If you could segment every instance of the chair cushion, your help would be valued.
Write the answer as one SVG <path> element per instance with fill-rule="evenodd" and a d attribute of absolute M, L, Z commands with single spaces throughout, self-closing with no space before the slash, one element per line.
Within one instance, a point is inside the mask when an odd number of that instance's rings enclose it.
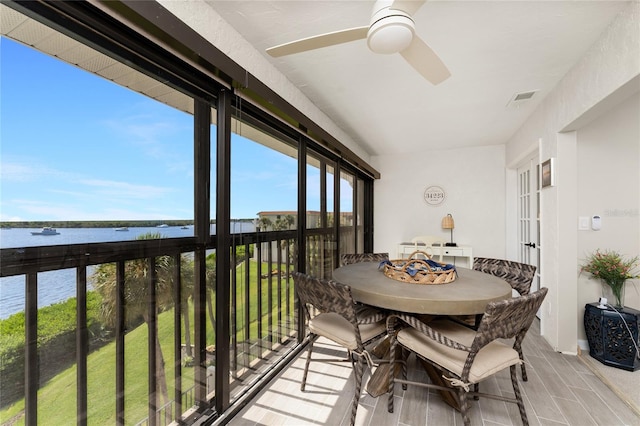
<path fill-rule="evenodd" d="M 309 327 L 310 331 L 316 334 L 327 338 L 351 350 L 357 350 L 357 345 L 356 338 L 353 327 L 350 322 L 340 315 L 336 313 L 321 313 L 312 319 L 309 323 Z M 386 328 L 385 321 L 369 324 L 363 324 L 359 325 L 361 337 L 363 343 L 371 339 L 376 336 L 385 332 Z"/>
<path fill-rule="evenodd" d="M 397 339 L 400 344 L 454 373 L 460 377 L 469 352 L 454 349 L 439 343 L 414 328 L 409 327 L 401 330 L 397 335 Z M 476 383 L 507 367 L 520 363 L 519 355 L 516 350 L 498 341 L 493 341 L 481 349 L 476 356 L 469 374 L 467 383 Z M 476 332 L 464 326 L 448 320 L 438 320 L 428 323 L 430 327 L 453 340 L 467 346 L 471 346 Z"/>

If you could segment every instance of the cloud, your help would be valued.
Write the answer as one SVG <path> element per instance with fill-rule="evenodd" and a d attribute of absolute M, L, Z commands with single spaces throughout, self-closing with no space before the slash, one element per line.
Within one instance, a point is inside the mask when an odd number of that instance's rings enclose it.
<path fill-rule="evenodd" d="M 3 159 L 0 163 L 0 180 L 5 183 L 8 182 L 16 182 L 18 183 L 31 182 L 45 178 L 55 176 L 60 176 L 65 174 L 54 169 L 45 167 L 40 164 L 29 161 L 8 161 Z"/>
<path fill-rule="evenodd" d="M 10 200 L 14 207 L 19 209 L 29 218 L 26 219 L 15 216 L 7 217 L 2 216 L 1 221 L 44 220 L 77 221 L 106 220 L 173 220 L 189 218 L 191 213 L 179 217 L 174 213 L 163 211 L 158 211 L 152 206 L 147 204 L 141 208 L 137 207 L 132 209 L 108 207 L 104 208 L 97 208 L 93 205 L 86 205 L 91 210 L 85 209 L 85 204 L 81 203 L 76 205 L 72 205 L 68 203 L 43 202 L 31 200 L 21 199 L 19 200 Z"/>
<path fill-rule="evenodd" d="M 297 190 L 298 186 L 297 178 L 297 174 L 292 174 L 286 175 L 282 174 L 284 175 L 279 175 L 278 179 L 275 185 L 277 188 L 281 188 L 293 190 Z"/>
<path fill-rule="evenodd" d="M 25 199 L 15 199 L 10 201 L 14 210 L 18 209 L 30 218 L 27 220 L 77 220 L 78 215 L 76 209 L 68 205 L 61 205 L 49 202 Z"/>
<path fill-rule="evenodd" d="M 19 216 L 10 216 L 12 215 L 5 216 L 1 211 L 0 214 L 0 221 L 5 222 L 20 222 L 25 221 L 25 219 Z"/>
<path fill-rule="evenodd" d="M 169 219 L 171 215 L 181 214 L 176 207 L 193 205 L 191 191 L 187 191 L 187 199 L 181 189 L 167 185 L 145 184 L 108 179 L 48 167 L 35 158 L 3 156 L 0 163 L 0 177 L 3 189 L 0 195 L 1 211 L 0 220 L 5 221 L 38 220 L 81 220 L 134 219 Z M 191 217 L 192 213 L 182 217 Z"/>
<path fill-rule="evenodd" d="M 91 188 L 88 191 L 101 195 L 119 198 L 148 199 L 153 199 L 163 197 L 174 191 L 172 188 L 158 186 L 144 185 L 140 185 L 124 182 L 110 180 L 90 179 L 83 179 L 78 182 Z"/>
<path fill-rule="evenodd" d="M 103 121 L 104 125 L 125 141 L 141 148 L 146 155 L 156 159 L 167 158 L 170 145 L 165 144 L 163 140 L 167 138 L 180 133 L 181 125 L 171 114 L 167 114 L 166 111 L 156 111 L 151 114 L 147 113 L 136 114 L 135 112 L 128 116 L 121 116 Z M 134 109 L 139 108 L 147 110 L 153 106 L 143 103 L 132 106 Z"/>
<path fill-rule="evenodd" d="M 2 167 L 0 171 L 0 176 L 3 181 L 28 181 L 33 180 L 32 176 L 36 173 L 36 169 L 23 164 L 9 163 L 3 162 Z"/>

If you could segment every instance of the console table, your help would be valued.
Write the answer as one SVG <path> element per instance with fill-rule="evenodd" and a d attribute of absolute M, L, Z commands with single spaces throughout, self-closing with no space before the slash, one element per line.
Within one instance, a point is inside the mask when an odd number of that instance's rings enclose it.
<path fill-rule="evenodd" d="M 444 262 L 456 264 L 456 258 L 465 258 L 466 262 L 465 266 L 471 269 L 473 265 L 472 247 L 462 245 L 453 247 L 436 245 L 429 247 L 429 252 L 433 254 L 436 258 L 442 250 Z M 403 242 L 397 245 L 397 258 L 400 259 L 408 257 L 412 252 L 416 250 L 416 245 L 412 242 Z M 424 244 L 418 243 L 418 250 L 426 248 Z"/>
<path fill-rule="evenodd" d="M 590 303 L 585 306 L 584 323 L 585 331 L 589 346 L 589 352 L 592 357 L 606 365 L 630 371 L 640 370 L 640 361 L 636 352 L 636 345 L 640 344 L 638 329 L 640 325 L 640 311 L 628 307 L 620 308 L 617 312 L 610 308 L 602 309 L 598 308 L 598 303 Z"/>

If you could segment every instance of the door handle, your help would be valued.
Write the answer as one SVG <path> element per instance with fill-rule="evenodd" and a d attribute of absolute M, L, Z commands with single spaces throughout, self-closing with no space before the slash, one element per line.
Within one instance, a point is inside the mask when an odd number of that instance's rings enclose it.
<path fill-rule="evenodd" d="M 524 245 L 532 248 L 536 248 L 536 243 L 531 243 L 531 242 L 529 243 L 525 243 Z"/>

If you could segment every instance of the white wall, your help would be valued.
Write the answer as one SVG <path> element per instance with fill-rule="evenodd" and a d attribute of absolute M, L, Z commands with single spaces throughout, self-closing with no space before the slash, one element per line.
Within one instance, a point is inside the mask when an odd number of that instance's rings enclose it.
<path fill-rule="evenodd" d="M 555 350 L 570 353 L 576 353 L 579 330 L 583 327 L 578 313 L 583 301 L 578 298 L 577 192 L 578 188 L 577 176 L 578 170 L 576 129 L 601 112 L 603 105 L 610 106 L 612 98 L 617 99 L 638 90 L 637 77 L 640 73 L 640 3 L 634 1 L 618 16 L 579 62 L 571 69 L 554 90 L 541 104 L 527 121 L 507 143 L 506 154 L 507 164 L 511 165 L 526 152 L 539 143 L 541 160 L 556 157 L 557 186 L 541 191 L 541 238 L 544 249 L 541 261 L 542 279 L 541 285 L 550 290 L 542 310 L 542 333 Z M 637 235 L 624 234 L 621 239 L 638 239 Z"/>
<path fill-rule="evenodd" d="M 578 262 L 582 263 L 586 256 L 597 249 L 614 250 L 631 258 L 640 254 L 640 136 L 640 94 L 636 94 L 603 116 L 578 130 L 578 216 L 591 216 L 596 214 L 602 216 L 602 227 L 601 231 L 587 230 L 578 232 Z M 578 280 L 578 320 L 582 319 L 585 304 L 597 301 L 601 294 L 601 285 L 598 280 L 589 279 L 589 274 L 581 274 Z M 627 284 L 625 305 L 640 310 L 640 281 L 635 279 L 634 284 Z M 585 340 L 584 330 L 579 328 L 579 340 Z"/>
<path fill-rule="evenodd" d="M 474 256 L 505 257 L 505 189 L 504 145 L 473 148 L 418 152 L 407 155 L 385 156 L 372 156 L 371 163 L 381 174 L 381 179 L 374 183 L 374 204 L 375 252 L 389 252 L 392 257 L 396 256 L 396 245 L 419 235 L 435 235 L 450 240 L 450 231 L 441 229 L 441 219 L 451 212 L 455 222 L 453 240 L 460 245 L 472 245 Z M 430 206 L 424 201 L 423 193 L 430 185 L 438 185 L 446 191 L 446 200 L 440 206 Z"/>

